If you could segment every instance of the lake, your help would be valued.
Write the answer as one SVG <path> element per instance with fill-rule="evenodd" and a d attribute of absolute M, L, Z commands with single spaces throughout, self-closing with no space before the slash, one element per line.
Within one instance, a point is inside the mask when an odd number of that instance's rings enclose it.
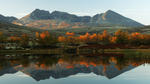
<path fill-rule="evenodd" d="M 108 52 L 93 54 L 79 54 L 81 55 L 75 54 L 25 54 L 0 54 L 0 84 L 149 84 L 150 82 L 150 53 L 148 52 L 127 51 L 125 50 L 126 51 L 118 52 Z"/>

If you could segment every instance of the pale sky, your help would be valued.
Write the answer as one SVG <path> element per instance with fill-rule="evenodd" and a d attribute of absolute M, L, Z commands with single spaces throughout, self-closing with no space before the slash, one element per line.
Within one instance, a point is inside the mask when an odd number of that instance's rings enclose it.
<path fill-rule="evenodd" d="M 85 15 L 89 15 L 92 16 L 98 13 L 102 13 L 110 9 L 123 15 L 127 17 L 137 21 L 144 24 L 149 25 L 150 25 L 150 0 L 0 0 L 0 14 L 7 16 L 14 16 L 18 18 L 20 18 L 30 13 L 37 8 L 40 9 L 47 10 L 51 12 L 55 10 L 60 11 L 67 12 L 73 14 L 81 15 L 81 16 Z"/>

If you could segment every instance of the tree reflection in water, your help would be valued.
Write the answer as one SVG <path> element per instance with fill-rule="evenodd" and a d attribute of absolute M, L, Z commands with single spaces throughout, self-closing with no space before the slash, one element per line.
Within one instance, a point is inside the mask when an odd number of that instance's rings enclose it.
<path fill-rule="evenodd" d="M 51 77 L 55 78 L 55 79 L 67 77 L 71 75 L 74 75 L 78 73 L 89 73 L 93 72 L 94 74 L 99 75 L 105 76 L 110 79 L 111 79 L 119 75 L 136 67 L 145 64 L 149 64 L 150 62 L 150 55 L 149 53 L 131 52 L 117 52 L 115 53 L 111 53 L 95 54 L 91 54 L 73 55 L 69 54 L 57 55 L 47 55 L 49 54 L 43 55 L 28 54 L 16 55 L 0 55 L 0 71 L 1 75 L 9 73 L 15 73 L 19 71 L 22 71 L 23 73 L 28 75 L 32 77 L 36 80 L 38 81 L 47 79 Z"/>

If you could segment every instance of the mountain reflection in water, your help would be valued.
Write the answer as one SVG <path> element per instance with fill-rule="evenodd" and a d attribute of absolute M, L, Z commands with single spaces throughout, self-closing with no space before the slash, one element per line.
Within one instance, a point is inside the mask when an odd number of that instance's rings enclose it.
<path fill-rule="evenodd" d="M 67 54 L 61 55 L 33 55 L 29 54 L 19 55 L 0 55 L 0 76 L 4 75 L 5 74 L 13 74 L 19 71 L 23 72 L 24 74 L 28 75 L 37 81 L 48 79 L 52 77 L 53 78 L 57 79 L 64 78 L 66 77 L 75 75 L 79 73 L 87 73 L 85 74 L 93 73 L 97 75 L 99 75 L 107 77 L 109 79 L 111 79 L 125 72 L 135 68 L 143 64 L 150 63 L 150 56 L 148 54 L 134 53 L 108 53 L 106 54 L 86 55 L 71 55 Z"/>

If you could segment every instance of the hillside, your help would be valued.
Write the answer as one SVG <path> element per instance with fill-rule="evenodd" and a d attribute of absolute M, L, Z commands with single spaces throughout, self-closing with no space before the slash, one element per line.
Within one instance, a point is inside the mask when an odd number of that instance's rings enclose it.
<path fill-rule="evenodd" d="M 54 30 L 49 31 L 52 32 L 56 33 L 60 35 L 65 35 L 66 32 L 73 32 L 77 35 L 84 34 L 87 32 L 92 33 L 90 34 L 95 33 L 101 33 L 105 30 L 106 30 L 111 34 L 115 32 L 120 29 L 124 31 L 128 31 L 130 33 L 134 32 L 138 32 L 144 34 L 149 34 L 150 32 L 150 26 L 140 27 L 121 27 L 117 26 L 111 27 L 112 26 L 108 27 L 94 27 L 80 28 L 73 28 L 75 29 L 69 28 L 60 29 Z"/>
<path fill-rule="evenodd" d="M 74 32 L 77 34 L 75 35 L 84 34 L 87 32 L 92 33 L 90 34 L 95 33 L 101 33 L 105 30 L 106 30 L 110 33 L 113 33 L 119 29 L 121 29 L 125 31 L 128 31 L 129 33 L 133 32 L 137 32 L 149 34 L 150 32 L 150 26 L 140 27 L 121 27 L 117 26 L 111 27 L 113 26 L 105 27 L 95 27 L 79 28 L 65 28 L 61 29 L 49 30 L 44 30 L 36 28 L 27 27 L 23 26 L 20 26 L 8 23 L 0 22 L 0 31 L 4 33 L 4 34 L 8 36 L 15 35 L 15 36 L 18 35 L 18 36 L 21 35 L 25 33 L 31 36 L 34 36 L 35 34 L 35 32 L 49 31 L 51 33 L 55 35 L 57 34 L 58 35 L 65 35 L 66 32 Z"/>
<path fill-rule="evenodd" d="M 40 32 L 43 31 L 35 28 L 31 28 L 23 26 L 20 26 L 9 23 L 0 22 L 0 32 L 3 32 L 4 35 L 9 36 L 14 35 L 12 36 L 17 36 L 18 35 L 19 36 L 25 33 L 29 35 L 29 36 L 33 36 L 36 31 Z"/>

